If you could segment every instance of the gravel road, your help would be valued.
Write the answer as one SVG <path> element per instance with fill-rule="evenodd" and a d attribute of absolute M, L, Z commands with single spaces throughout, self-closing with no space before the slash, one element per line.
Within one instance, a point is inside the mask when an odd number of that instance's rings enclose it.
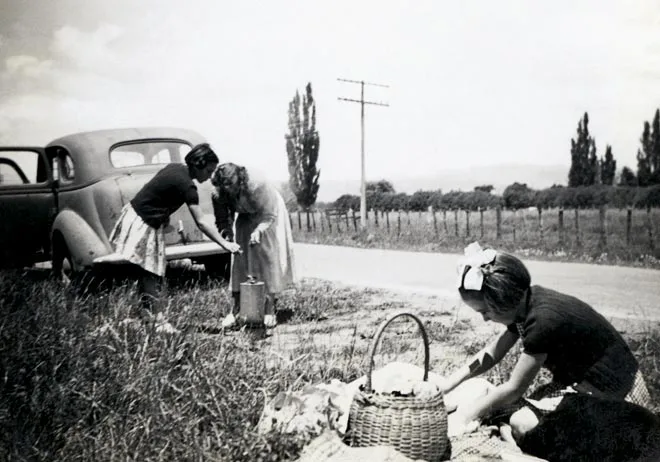
<path fill-rule="evenodd" d="M 354 285 L 434 295 L 445 297 L 456 297 L 455 282 L 455 267 L 459 255 L 453 254 L 410 252 L 390 250 L 370 249 L 295 243 L 295 254 L 299 276 L 307 278 L 314 278 Z M 589 303 L 607 317 L 647 319 L 660 322 L 660 271 L 651 269 L 571 263 L 524 260 L 532 276 L 532 283 L 541 285 L 576 296 Z"/>

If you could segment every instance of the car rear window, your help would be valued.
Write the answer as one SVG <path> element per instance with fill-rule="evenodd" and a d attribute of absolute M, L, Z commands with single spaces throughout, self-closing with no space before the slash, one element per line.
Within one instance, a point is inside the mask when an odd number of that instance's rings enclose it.
<path fill-rule="evenodd" d="M 176 141 L 150 141 L 148 142 L 138 142 L 127 144 L 123 144 L 114 148 L 110 152 L 110 160 L 112 165 L 117 168 L 159 164 L 179 163 L 183 163 L 185 155 L 191 150 L 191 146 L 185 143 Z"/>

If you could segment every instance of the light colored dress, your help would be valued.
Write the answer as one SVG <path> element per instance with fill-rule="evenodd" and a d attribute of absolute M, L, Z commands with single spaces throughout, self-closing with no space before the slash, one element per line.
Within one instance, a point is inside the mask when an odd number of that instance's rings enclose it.
<path fill-rule="evenodd" d="M 297 281 L 293 248 L 292 231 L 285 202 L 278 190 L 266 180 L 249 180 L 249 193 L 241 195 L 235 205 L 236 218 L 235 223 L 235 240 L 241 247 L 243 254 L 234 254 L 231 278 L 232 291 L 239 292 L 241 283 L 246 281 L 248 276 L 248 257 L 252 263 L 252 275 L 265 284 L 266 294 L 275 295 Z M 250 235 L 257 229 L 261 230 L 260 244 L 250 245 Z"/>

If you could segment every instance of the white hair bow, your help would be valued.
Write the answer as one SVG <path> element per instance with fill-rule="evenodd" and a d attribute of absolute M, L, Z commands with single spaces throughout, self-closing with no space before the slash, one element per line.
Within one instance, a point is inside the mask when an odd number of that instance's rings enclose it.
<path fill-rule="evenodd" d="M 478 242 L 473 242 L 464 249 L 464 255 L 459 261 L 457 269 L 458 274 L 457 283 L 458 288 L 462 287 L 467 290 L 482 290 L 484 276 L 481 267 L 486 264 L 492 263 L 495 259 L 497 252 L 493 249 L 482 249 Z M 463 277 L 466 267 L 469 268 L 463 279 Z"/>

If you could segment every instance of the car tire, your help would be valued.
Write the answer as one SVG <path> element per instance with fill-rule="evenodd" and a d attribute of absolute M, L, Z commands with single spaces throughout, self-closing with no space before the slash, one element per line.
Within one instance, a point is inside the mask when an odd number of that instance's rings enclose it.
<path fill-rule="evenodd" d="M 71 284 L 73 273 L 75 270 L 75 265 L 72 260 L 70 252 L 64 240 L 61 236 L 57 235 L 53 240 L 52 257 L 52 264 L 53 278 L 59 282 L 67 286 Z"/>
<path fill-rule="evenodd" d="M 94 279 L 90 271 L 77 265 L 73 259 L 66 243 L 61 236 L 57 236 L 53 241 L 52 260 L 52 269 L 54 279 L 63 285 L 69 287 L 82 294 L 88 289 L 91 288 L 91 284 Z"/>

